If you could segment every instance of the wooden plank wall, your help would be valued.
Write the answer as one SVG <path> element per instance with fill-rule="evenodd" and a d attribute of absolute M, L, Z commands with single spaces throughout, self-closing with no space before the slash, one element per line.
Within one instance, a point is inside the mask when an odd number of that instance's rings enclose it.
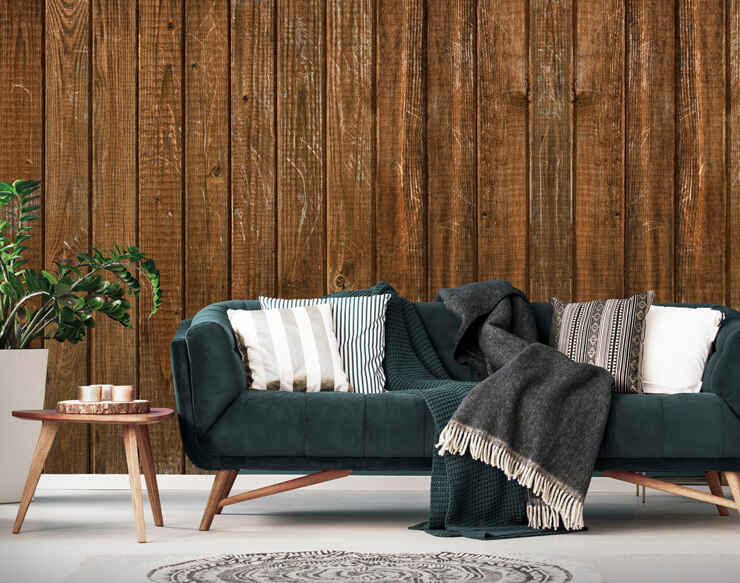
<path fill-rule="evenodd" d="M 385 279 L 411 300 L 434 299 L 437 288 L 497 277 L 509 279 L 536 300 L 606 298 L 655 288 L 658 301 L 707 301 L 740 307 L 740 0 L 230 0 L 143 0 L 115 3 L 98 0 L 3 0 L 0 4 L 0 128 L 0 179 L 43 178 L 42 228 L 28 253 L 38 267 L 94 244 L 137 243 L 159 263 L 166 295 L 160 314 L 148 320 L 148 299 L 138 305 L 133 331 L 102 322 L 87 342 L 76 347 L 51 345 L 47 406 L 84 382 L 135 382 L 139 395 L 161 406 L 174 406 L 168 348 L 178 322 L 212 301 L 269 294 L 297 297 L 368 286 Z M 49 472 L 122 472 L 123 454 L 111 440 L 115 433 L 79 426 L 59 435 Z M 174 473 L 198 471 L 184 459 L 174 422 L 153 428 L 158 471 Z"/>

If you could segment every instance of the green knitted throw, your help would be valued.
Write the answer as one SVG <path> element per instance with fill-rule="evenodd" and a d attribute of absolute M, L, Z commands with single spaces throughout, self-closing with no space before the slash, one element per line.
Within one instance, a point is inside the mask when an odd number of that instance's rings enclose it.
<path fill-rule="evenodd" d="M 566 530 L 539 530 L 528 527 L 526 489 L 513 480 L 509 480 L 501 470 L 472 459 L 469 455 L 462 456 L 449 454 L 443 456 L 433 455 L 432 466 L 429 517 L 427 522 L 411 527 L 438 536 L 462 536 L 479 539 L 494 539 L 533 536 L 561 533 Z M 417 391 L 423 397 L 435 423 L 435 444 L 442 430 L 467 394 L 478 383 L 458 381 L 450 378 L 434 348 L 413 303 L 400 297 L 392 286 L 383 281 L 368 289 L 338 292 L 334 296 L 347 296 L 392 294 L 387 307 L 386 328 L 386 345 L 384 365 L 387 390 Z"/>

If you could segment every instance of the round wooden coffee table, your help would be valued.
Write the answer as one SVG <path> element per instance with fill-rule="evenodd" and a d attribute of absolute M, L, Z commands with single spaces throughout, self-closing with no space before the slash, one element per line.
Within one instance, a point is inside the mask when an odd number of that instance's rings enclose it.
<path fill-rule="evenodd" d="M 163 521 L 155 470 L 153 460 L 148 426 L 172 417 L 175 412 L 170 408 L 153 408 L 149 413 L 141 414 L 112 415 L 63 414 L 53 410 L 20 410 L 11 412 L 17 418 L 42 421 L 41 430 L 23 493 L 21 502 L 13 529 L 14 534 L 19 533 L 37 485 L 46 459 L 54 440 L 57 431 L 61 423 L 89 423 L 122 425 L 138 543 L 146 542 L 138 452 L 141 453 L 143 470 L 155 525 L 162 526 Z"/>

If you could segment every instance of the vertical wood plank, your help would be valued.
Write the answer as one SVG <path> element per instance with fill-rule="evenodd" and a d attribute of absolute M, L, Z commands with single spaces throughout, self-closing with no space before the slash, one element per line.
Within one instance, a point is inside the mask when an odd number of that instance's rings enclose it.
<path fill-rule="evenodd" d="M 728 38 L 728 80 L 729 97 L 728 137 L 729 143 L 727 165 L 730 207 L 729 219 L 730 223 L 729 239 L 730 243 L 728 264 L 729 268 L 730 288 L 729 305 L 736 309 L 740 309 L 740 243 L 740 0 L 727 0 Z"/>
<path fill-rule="evenodd" d="M 529 206 L 530 282 L 530 301 L 547 301 L 551 296 L 569 300 L 572 296 L 572 110 L 573 73 L 572 34 L 572 0 L 531 0 L 529 64 L 531 91 L 530 120 L 530 202 Z"/>
<path fill-rule="evenodd" d="M 45 182 L 47 195 L 44 208 L 45 254 L 46 269 L 53 269 L 53 260 L 63 258 L 74 259 L 75 253 L 89 250 L 89 94 L 90 72 L 90 6 L 87 1 L 71 0 L 48 0 L 46 4 L 46 65 L 45 110 L 46 124 L 45 147 Z M 69 399 L 78 384 L 88 384 L 88 341 L 74 345 L 48 340 L 45 345 L 50 348 L 45 407 L 54 409 L 58 400 Z M 45 470 L 50 473 L 86 473 L 90 471 L 89 426 L 74 424 L 63 432 L 55 442 Z"/>
<path fill-rule="evenodd" d="M 677 162 L 676 286 L 676 301 L 725 303 L 726 285 L 725 261 L 726 254 L 725 103 L 725 60 L 724 45 L 725 31 L 724 12 L 715 0 L 678 0 L 678 30 Z"/>
<path fill-rule="evenodd" d="M 577 3 L 576 19 L 575 84 L 575 126 L 574 211 L 575 256 L 574 271 L 574 298 L 580 300 L 603 299 L 624 296 L 624 100 L 624 78 L 625 28 L 624 2 L 620 0 L 594 0 Z"/>
<path fill-rule="evenodd" d="M 232 206 L 231 261 L 232 277 L 231 296 L 236 299 L 256 298 L 260 294 L 271 295 L 275 293 L 276 262 L 275 257 L 275 214 L 276 196 L 275 183 L 276 169 L 275 146 L 275 78 L 276 4 L 275 0 L 233 0 L 231 19 L 231 128 Z"/>
<path fill-rule="evenodd" d="M 377 115 L 376 124 L 377 171 L 376 193 L 376 240 L 378 277 L 394 285 L 400 295 L 414 301 L 427 299 L 427 247 L 426 152 L 426 82 L 424 70 L 426 47 L 423 0 L 377 0 L 376 100 Z"/>
<path fill-rule="evenodd" d="M 183 17 L 185 24 L 185 137 L 184 142 L 185 164 L 184 235 L 185 243 L 185 315 L 190 317 L 207 305 L 230 297 L 230 234 L 229 149 L 230 114 L 229 71 L 229 4 L 219 0 L 207 0 L 185 6 Z M 192 474 L 200 471 L 185 459 L 185 471 Z"/>
<path fill-rule="evenodd" d="M 327 290 L 332 291 L 368 287 L 374 283 L 373 159 L 374 145 L 373 84 L 374 63 L 373 40 L 374 4 L 373 0 L 328 0 L 327 15 L 327 159 Z"/>
<path fill-rule="evenodd" d="M 626 296 L 652 289 L 656 290 L 655 302 L 673 302 L 674 242 L 675 98 L 675 10 L 673 1 L 636 0 L 628 4 L 627 24 L 626 135 Z"/>
<path fill-rule="evenodd" d="M 278 197 L 278 293 L 285 297 L 310 297 L 322 295 L 325 290 L 325 134 L 324 113 L 325 101 L 325 1 L 296 0 L 292 2 L 280 3 L 278 27 Z"/>
<path fill-rule="evenodd" d="M 475 280 L 477 272 L 476 233 L 477 227 L 476 206 L 477 202 L 476 173 L 476 84 L 475 77 L 476 55 L 476 4 L 474 0 L 461 0 L 457 2 L 428 2 L 427 27 L 428 112 L 427 117 L 428 184 L 427 193 L 429 218 L 428 257 L 429 293 L 433 296 L 440 287 L 455 287 Z"/>
<path fill-rule="evenodd" d="M 4 136 L 6 145 L 0 149 L 0 181 L 9 182 L 20 179 L 42 180 L 43 176 L 43 37 L 43 2 L 39 0 L 10 0 L 0 4 L 0 36 L 3 40 L 3 50 L 0 54 L 0 135 Z M 25 243 L 28 248 L 24 253 L 29 268 L 38 269 L 43 266 L 43 219 L 34 223 L 35 231 L 32 238 Z M 43 195 L 43 186 L 37 193 Z M 33 214 L 42 217 L 42 211 Z"/>
<path fill-rule="evenodd" d="M 521 0 L 478 0 L 478 53 L 477 57 L 478 109 L 478 202 L 477 206 L 478 218 L 478 280 L 502 278 L 523 290 L 528 290 L 528 187 L 527 182 L 528 100 L 527 19 L 525 2 Z"/>
<path fill-rule="evenodd" d="M 136 3 L 115 4 L 101 0 L 94 0 L 92 19 L 93 40 L 92 53 L 92 178 L 91 217 L 92 244 L 98 248 L 108 249 L 115 245 L 137 245 L 136 106 L 137 44 Z M 138 385 L 137 338 L 137 306 L 133 305 L 131 311 L 132 329 L 127 329 L 109 318 L 98 317 L 89 337 L 90 349 L 90 378 L 92 383 L 125 384 Z M 92 473 L 124 473 L 126 469 L 125 455 L 121 448 L 110 445 L 120 441 L 120 428 L 106 425 L 92 425 Z"/>
<path fill-rule="evenodd" d="M 218 0 L 205 0 L 189 4 L 184 12 L 185 24 L 185 231 L 185 313 L 189 317 L 208 304 L 229 298 L 229 245 L 230 241 L 229 171 L 229 33 L 228 4 Z"/>
<path fill-rule="evenodd" d="M 183 134 L 183 84 L 182 55 L 183 31 L 182 0 L 147 0 L 140 3 L 139 24 L 139 242 L 143 252 L 154 258 L 160 273 L 164 291 L 162 304 L 155 317 L 148 317 L 151 306 L 148 300 L 139 301 L 139 395 L 156 406 L 175 408 L 169 347 L 180 320 L 184 317 L 183 258 Z M 155 423 L 151 428 L 151 438 L 154 443 L 155 467 L 160 473 L 181 473 L 183 469 L 183 452 L 176 422 Z M 202 229 L 204 225 L 193 225 L 193 229 Z"/>

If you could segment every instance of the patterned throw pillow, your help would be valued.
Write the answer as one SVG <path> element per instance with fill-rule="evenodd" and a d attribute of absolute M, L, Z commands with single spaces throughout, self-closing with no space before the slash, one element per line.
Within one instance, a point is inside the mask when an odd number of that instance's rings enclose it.
<path fill-rule="evenodd" d="M 386 309 L 391 294 L 369 296 L 339 297 L 287 300 L 260 296 L 259 301 L 263 309 L 316 305 L 331 303 L 333 317 L 339 352 L 350 383 L 358 393 L 382 393 L 385 386 L 385 376 L 383 365 L 385 350 L 385 325 Z"/>
<path fill-rule="evenodd" d="M 643 393 L 641 376 L 643 347 L 646 325 L 645 320 L 655 295 L 653 290 L 624 299 L 613 299 L 580 303 L 569 303 L 552 298 L 553 311 L 550 344 L 577 362 L 592 364 L 607 369 L 615 378 L 615 389 L 617 393 Z"/>
<path fill-rule="evenodd" d="M 342 366 L 332 322 L 331 305 L 268 310 L 227 310 L 228 317 L 235 334 L 250 382 L 249 389 L 301 392 L 336 391 L 345 392 L 352 390 Z"/>

